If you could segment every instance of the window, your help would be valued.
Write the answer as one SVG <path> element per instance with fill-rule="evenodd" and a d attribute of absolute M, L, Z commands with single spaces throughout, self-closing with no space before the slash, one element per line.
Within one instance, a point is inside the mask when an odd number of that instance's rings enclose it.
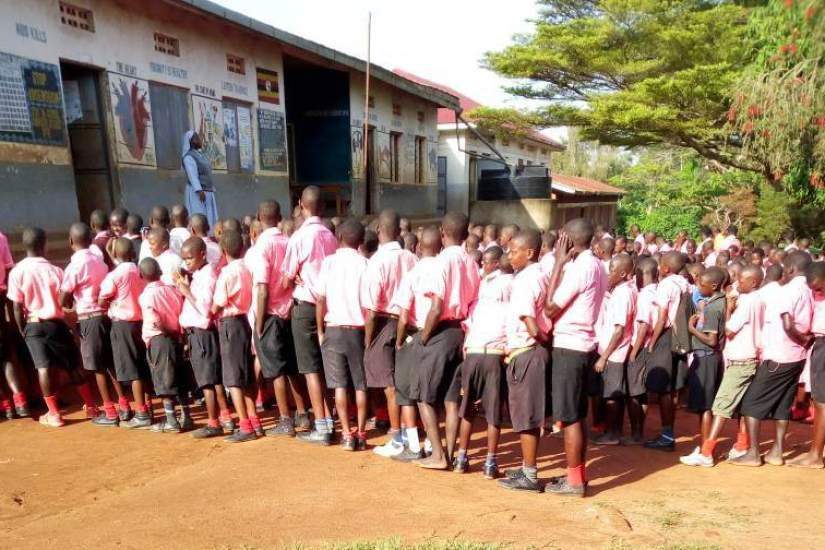
<path fill-rule="evenodd" d="M 518 148 L 521 150 L 524 150 L 525 147 L 523 142 L 519 142 L 518 144 Z"/>
<path fill-rule="evenodd" d="M 149 82 L 149 88 L 150 102 L 152 110 L 152 126 L 154 133 L 157 167 L 162 169 L 177 170 L 182 169 L 181 150 L 182 143 L 181 139 L 185 132 L 191 128 L 189 116 L 190 111 L 188 90 L 154 82 Z"/>
<path fill-rule="evenodd" d="M 368 107 L 372 109 L 375 108 L 375 102 L 374 97 L 370 95 L 368 98 Z"/>
<path fill-rule="evenodd" d="M 393 116 L 400 117 L 402 114 L 402 108 L 400 103 L 393 102 L 392 107 L 392 112 Z"/>
<path fill-rule="evenodd" d="M 93 14 L 91 10 L 72 5 L 64 2 L 60 2 L 61 24 L 91 32 L 95 32 Z"/>
<path fill-rule="evenodd" d="M 155 51 L 180 58 L 180 47 L 178 39 L 155 31 L 154 36 L 154 47 Z"/>
<path fill-rule="evenodd" d="M 425 183 L 425 173 L 426 167 L 425 163 L 426 153 L 426 139 L 421 136 L 415 136 L 415 175 L 414 182 L 418 184 Z"/>
<path fill-rule="evenodd" d="M 226 53 L 226 59 L 227 71 L 233 73 L 241 75 L 245 75 L 245 62 L 244 58 L 234 55 Z"/>
<path fill-rule="evenodd" d="M 223 105 L 224 138 L 226 151 L 227 169 L 228 173 L 254 173 L 254 151 L 252 139 L 251 112 L 251 107 L 247 104 L 225 99 Z"/>
<path fill-rule="evenodd" d="M 400 150 L 401 134 L 399 133 L 390 133 L 390 181 L 394 183 L 399 183 L 399 178 Z"/>
<path fill-rule="evenodd" d="M 425 115 L 424 111 L 418 111 L 417 114 L 417 119 L 419 123 L 423 123 L 425 120 Z"/>

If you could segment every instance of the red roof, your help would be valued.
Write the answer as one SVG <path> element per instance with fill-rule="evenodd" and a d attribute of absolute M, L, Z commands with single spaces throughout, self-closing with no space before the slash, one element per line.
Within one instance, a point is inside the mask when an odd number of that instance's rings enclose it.
<path fill-rule="evenodd" d="M 551 177 L 553 184 L 557 183 L 572 188 L 577 192 L 583 193 L 604 194 L 624 194 L 623 190 L 601 181 L 582 177 L 565 175 L 552 172 Z"/>
<path fill-rule="evenodd" d="M 437 89 L 455 96 L 459 99 L 459 103 L 462 110 L 465 113 L 483 105 L 469 97 L 448 86 L 434 82 L 401 69 L 396 68 L 392 71 L 398 75 L 417 83 Z M 558 149 L 563 150 L 564 146 L 551 138 L 537 131 L 532 130 L 527 137 L 532 140 L 542 143 Z M 453 110 L 445 108 L 438 108 L 437 119 L 438 124 L 454 124 L 456 121 L 456 114 Z"/>

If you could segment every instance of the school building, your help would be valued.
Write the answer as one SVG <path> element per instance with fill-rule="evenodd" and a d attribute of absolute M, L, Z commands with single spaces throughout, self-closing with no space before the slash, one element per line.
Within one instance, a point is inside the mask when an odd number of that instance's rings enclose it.
<path fill-rule="evenodd" d="M 252 212 L 262 198 L 276 198 L 288 212 L 303 186 L 315 184 L 323 187 L 327 214 L 369 214 L 391 206 L 410 216 L 433 216 L 447 180 L 438 153 L 437 109 L 460 110 L 457 97 L 372 65 L 369 98 L 365 98 L 366 62 L 262 23 L 205 0 L 31 0 L 0 0 L 0 229 L 13 234 L 31 223 L 59 233 L 94 209 L 122 206 L 146 216 L 152 205 L 182 203 L 186 182 L 180 159 L 182 137 L 189 128 L 199 131 L 212 166 L 220 216 L 238 216 Z M 369 103 L 367 131 L 364 136 L 365 103 Z"/>

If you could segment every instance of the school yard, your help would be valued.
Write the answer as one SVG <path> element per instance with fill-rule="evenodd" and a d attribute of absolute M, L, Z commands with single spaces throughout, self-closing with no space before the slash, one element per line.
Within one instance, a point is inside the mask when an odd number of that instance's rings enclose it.
<path fill-rule="evenodd" d="M 825 548 L 824 472 L 769 466 L 753 469 L 721 465 L 712 469 L 693 469 L 677 464 L 678 455 L 633 448 L 591 448 L 589 467 L 591 497 L 579 501 L 505 491 L 475 472 L 467 475 L 422 470 L 365 453 L 346 454 L 338 449 L 309 446 L 290 439 L 264 439 L 234 446 L 218 440 L 196 441 L 187 435 L 158 434 L 94 427 L 74 411 L 64 429 L 50 430 L 25 420 L 0 423 L 0 548 L 20 550 L 31 548 L 116 548 L 148 550 L 154 548 L 250 549 L 269 548 L 389 548 L 407 544 L 424 548 L 529 547 L 551 548 L 668 549 L 737 548 Z M 550 437 L 541 444 L 549 452 L 540 464 L 541 477 L 562 474 L 562 440 Z M 508 431 L 501 452 L 502 465 L 512 465 L 518 458 L 518 442 Z M 801 449 L 807 442 L 808 425 L 792 424 L 788 449 Z M 681 426 L 693 429 L 694 419 L 681 414 Z M 683 437 L 677 451 L 688 452 L 693 444 Z M 479 468 L 484 455 L 476 448 L 473 465 Z"/>

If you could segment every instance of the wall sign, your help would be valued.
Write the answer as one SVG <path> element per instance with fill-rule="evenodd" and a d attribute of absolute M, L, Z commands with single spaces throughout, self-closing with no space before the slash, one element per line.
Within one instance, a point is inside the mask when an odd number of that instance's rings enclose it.
<path fill-rule="evenodd" d="M 55 65 L 36 61 L 0 52 L 0 140 L 51 145 L 65 145 L 66 137 L 60 79 L 59 67 Z"/>
<path fill-rule="evenodd" d="M 259 101 L 278 105 L 280 102 L 279 93 L 278 74 L 277 72 L 259 68 L 256 69 L 258 95 Z"/>
<path fill-rule="evenodd" d="M 267 109 L 259 108 L 258 113 L 259 147 L 261 170 L 287 171 L 287 156 L 285 140 L 285 118 L 282 112 Z"/>

